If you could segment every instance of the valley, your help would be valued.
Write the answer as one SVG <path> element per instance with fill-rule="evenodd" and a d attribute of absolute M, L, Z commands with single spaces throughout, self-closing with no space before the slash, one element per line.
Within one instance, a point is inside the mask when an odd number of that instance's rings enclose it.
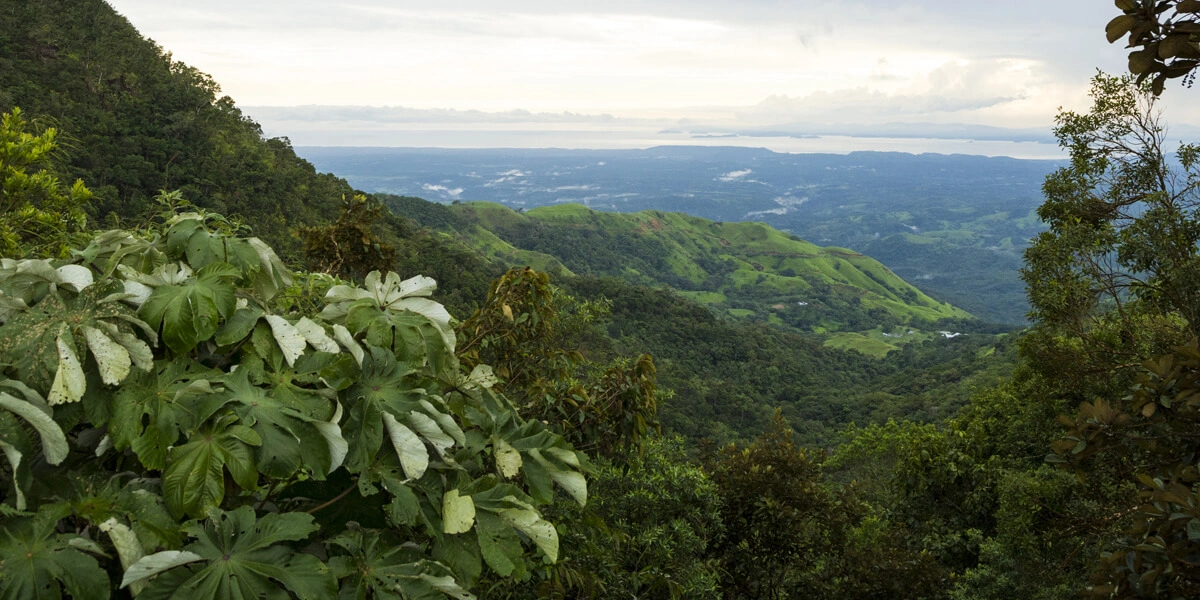
<path fill-rule="evenodd" d="M 956 155 L 855 152 L 847 154 L 782 154 L 760 149 L 674 146 L 635 150 L 488 150 L 308 147 L 297 150 L 320 168 L 339 174 L 361 189 L 395 195 L 416 196 L 440 202 L 487 200 L 518 211 L 573 202 L 603 212 L 677 211 L 719 222 L 758 221 L 814 244 L 841 247 L 870 256 L 922 291 L 994 323 L 1024 324 L 1027 306 L 1018 273 L 1026 241 L 1044 228 L 1034 213 L 1041 200 L 1041 180 L 1062 162 Z"/>

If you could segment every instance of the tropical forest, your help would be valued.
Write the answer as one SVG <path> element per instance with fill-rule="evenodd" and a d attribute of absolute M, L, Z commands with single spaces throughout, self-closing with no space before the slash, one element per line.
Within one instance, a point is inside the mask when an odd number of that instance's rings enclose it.
<path fill-rule="evenodd" d="M 277 600 L 662 599 L 1200 599 L 1200 146 L 1172 144 L 1161 100 L 1188 97 L 1200 58 L 1200 1 L 1118 0 L 1099 39 L 1129 44 L 1129 73 L 1096 73 L 1087 111 L 1060 110 L 1051 132 L 1066 158 L 1038 171 L 1036 203 L 1002 226 L 971 216 L 978 248 L 967 234 L 882 240 L 851 231 L 843 248 L 815 238 L 832 229 L 783 230 L 754 220 L 719 220 L 656 208 L 623 213 L 564 202 L 526 210 L 481 198 L 443 201 L 363 189 L 312 166 L 285 137 L 269 137 L 208 74 L 175 59 L 103 0 L 0 0 L 0 599 Z M 950 290 L 912 280 L 924 261 L 954 263 L 977 278 Z M 1010 263 L 1012 286 L 995 293 L 987 269 Z"/>

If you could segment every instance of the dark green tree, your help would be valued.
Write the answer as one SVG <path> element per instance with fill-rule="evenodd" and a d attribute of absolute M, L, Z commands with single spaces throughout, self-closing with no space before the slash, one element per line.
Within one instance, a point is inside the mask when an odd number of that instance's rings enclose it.
<path fill-rule="evenodd" d="M 304 255 L 311 269 L 346 279 L 360 281 L 371 271 L 386 271 L 394 269 L 397 253 L 396 248 L 383 239 L 381 231 L 387 208 L 365 195 L 356 194 L 349 198 L 342 197 L 341 212 L 336 221 L 327 225 L 300 228 L 299 233 L 304 245 Z"/>
<path fill-rule="evenodd" d="M 589 330 L 609 313 L 606 300 L 581 301 L 550 283 L 549 275 L 526 268 L 513 268 L 494 282 L 483 306 L 459 326 L 458 355 L 466 366 L 485 363 L 493 366 L 503 388 L 517 395 L 522 416 L 554 424 L 563 435 L 587 451 L 613 457 L 616 450 L 639 446 L 642 437 L 658 430 L 657 407 L 657 374 L 652 357 L 645 353 L 635 359 L 617 357 L 606 363 L 589 362 L 580 350 Z"/>
<path fill-rule="evenodd" d="M 1155 95 L 1161 94 L 1167 79 L 1185 77 L 1189 84 L 1194 77 L 1194 70 L 1200 62 L 1200 0 L 1116 0 L 1115 5 L 1124 12 L 1110 21 L 1106 27 L 1106 35 L 1110 43 L 1127 37 L 1129 48 L 1133 48 L 1129 55 L 1129 69 L 1139 83 L 1149 81 L 1150 88 Z"/>
<path fill-rule="evenodd" d="M 1172 155 L 1168 154 L 1166 130 L 1160 122 L 1151 91 L 1126 77 L 1096 76 L 1092 86 L 1093 107 L 1089 114 L 1064 111 L 1058 115 L 1055 133 L 1071 158 L 1071 163 L 1048 176 L 1044 185 L 1046 200 L 1038 212 L 1050 229 L 1038 235 L 1026 252 L 1022 276 L 1027 285 L 1035 326 L 1022 345 L 1031 365 L 1083 395 L 1076 401 L 1086 400 L 1096 384 L 1127 385 L 1130 372 L 1146 358 L 1163 352 L 1200 332 L 1200 170 L 1200 147 L 1184 144 Z"/>
<path fill-rule="evenodd" d="M 1074 468 L 1088 486 L 1081 496 L 1105 508 L 1096 520 L 1096 535 L 1107 552 L 1096 568 L 1090 593 L 1097 598 L 1180 598 L 1196 596 L 1200 583 L 1195 577 L 1200 523 L 1194 510 L 1197 488 L 1195 425 L 1197 351 L 1186 345 L 1200 330 L 1200 147 L 1184 144 L 1168 155 L 1165 131 L 1154 108 L 1154 89 L 1129 77 L 1097 77 L 1093 83 L 1093 106 L 1090 114 L 1060 113 L 1056 135 L 1071 154 L 1071 164 L 1046 178 L 1046 202 L 1038 213 L 1050 226 L 1027 251 L 1024 275 L 1037 323 L 1021 345 L 1028 364 L 1048 386 L 1040 392 L 1049 404 L 1077 403 L 1076 413 L 1061 419 L 1069 428 L 1047 460 Z"/>

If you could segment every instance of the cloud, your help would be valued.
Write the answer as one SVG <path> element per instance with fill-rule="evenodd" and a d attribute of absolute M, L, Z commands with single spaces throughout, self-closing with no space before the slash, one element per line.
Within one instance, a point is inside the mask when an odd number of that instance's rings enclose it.
<path fill-rule="evenodd" d="M 295 106 L 250 106 L 242 108 L 254 112 L 256 118 L 275 121 L 330 122 L 361 122 L 407 124 L 436 123 L 486 123 L 493 124 L 558 123 L 601 124 L 610 123 L 617 119 L 610 114 L 586 114 L 566 111 L 553 113 L 518 110 L 487 112 L 479 110 L 423 109 L 395 106 L 310 105 Z"/>
<path fill-rule="evenodd" d="M 462 194 L 465 190 L 462 188 L 454 188 L 452 189 L 442 185 L 428 184 L 422 184 L 422 190 L 429 192 L 437 193 L 440 197 L 452 199 L 460 199 Z"/>
<path fill-rule="evenodd" d="M 773 95 L 754 106 L 738 113 L 739 119 L 749 123 L 785 123 L 791 121 L 802 121 L 826 123 L 882 122 L 919 116 L 934 121 L 941 117 L 999 107 L 1027 100 L 1042 82 L 1036 63 L 1003 59 L 993 59 L 984 61 L 950 61 L 942 64 L 900 90 L 886 91 L 866 86 L 829 91 L 817 91 L 801 97 Z M 898 76 L 891 74 L 888 59 L 880 59 L 871 79 L 895 80 Z"/>
<path fill-rule="evenodd" d="M 774 215 L 784 215 L 792 212 L 796 209 L 789 207 L 781 207 L 781 208 L 747 212 L 744 216 L 745 219 L 752 220 L 757 217 L 761 217 L 769 214 Z"/>
<path fill-rule="evenodd" d="M 750 169 L 745 169 L 743 170 L 731 171 L 718 177 L 717 180 L 724 182 L 733 182 L 742 179 L 754 172 Z"/>

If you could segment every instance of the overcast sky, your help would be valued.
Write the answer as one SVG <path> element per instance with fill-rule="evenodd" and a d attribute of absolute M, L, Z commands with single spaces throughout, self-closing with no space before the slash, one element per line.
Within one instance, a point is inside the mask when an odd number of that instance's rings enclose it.
<path fill-rule="evenodd" d="M 347 3 L 318 0 L 110 0 L 141 32 L 174 53 L 175 57 L 209 73 L 242 106 L 359 105 L 461 110 L 607 113 L 622 117 L 681 117 L 726 114 L 752 125 L 789 122 L 925 122 L 982 124 L 1003 127 L 1049 127 L 1058 106 L 1085 107 L 1087 81 L 1098 67 L 1115 74 L 1124 68 L 1125 49 L 1105 43 L 1104 26 L 1116 9 L 1107 0 L 590 0 L 442 0 L 362 0 Z M 1167 118 L 1177 123 L 1198 122 L 1189 111 L 1199 92 L 1170 86 Z"/>

